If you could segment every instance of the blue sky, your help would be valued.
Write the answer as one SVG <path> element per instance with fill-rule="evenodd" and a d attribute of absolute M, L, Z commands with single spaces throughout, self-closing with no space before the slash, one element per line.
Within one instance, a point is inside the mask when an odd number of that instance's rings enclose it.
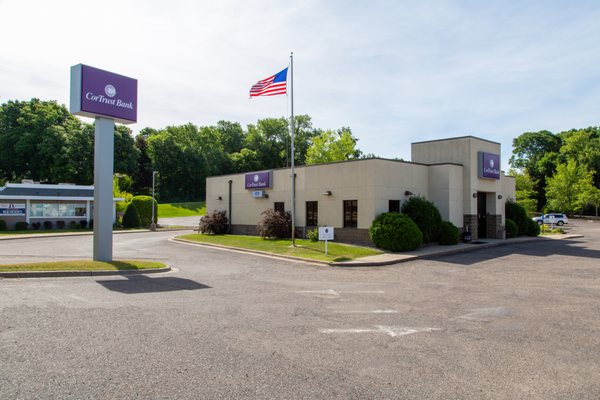
<path fill-rule="evenodd" d="M 199 125 L 211 125 L 222 119 L 248 124 L 262 118 L 289 115 L 289 100 L 284 96 L 247 99 L 251 84 L 287 66 L 290 52 L 294 51 L 295 114 L 310 114 L 316 127 L 325 129 L 349 126 L 358 138 L 361 150 L 384 157 L 410 159 L 410 142 L 467 135 L 474 135 L 502 143 L 502 168 L 508 168 L 512 139 L 526 131 L 549 130 L 553 132 L 600 125 L 600 84 L 600 1 L 420 1 L 132 1 L 0 1 L 0 31 L 3 37 L 0 54 L 0 103 L 10 99 L 51 98 L 68 105 L 69 67 L 80 62 L 139 79 L 139 123 L 131 127 L 136 131 L 146 126 L 158 127 L 189 122 Z"/>

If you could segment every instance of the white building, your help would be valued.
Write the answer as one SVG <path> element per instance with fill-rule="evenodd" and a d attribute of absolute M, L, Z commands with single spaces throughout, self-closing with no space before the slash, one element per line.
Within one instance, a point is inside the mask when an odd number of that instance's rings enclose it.
<path fill-rule="evenodd" d="M 30 228 L 38 221 L 43 226 L 43 222 L 50 221 L 55 228 L 58 221 L 63 221 L 68 228 L 72 221 L 86 221 L 87 226 L 93 218 L 94 187 L 70 184 L 41 184 L 30 181 L 23 181 L 23 183 L 8 183 L 0 189 L 0 218 L 6 222 L 8 229 L 12 229 L 17 221 L 26 221 Z M 113 223 L 116 219 L 115 209 L 113 206 Z M 115 198 L 114 202 L 122 200 Z"/>

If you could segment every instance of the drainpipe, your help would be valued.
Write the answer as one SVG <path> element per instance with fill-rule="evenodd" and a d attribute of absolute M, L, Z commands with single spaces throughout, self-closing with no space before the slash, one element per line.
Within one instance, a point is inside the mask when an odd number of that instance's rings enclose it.
<path fill-rule="evenodd" d="M 232 215 L 232 180 L 228 180 L 229 185 L 228 202 L 228 216 L 229 214 L 228 223 L 229 221 L 228 228 L 228 233 L 232 234 L 231 233 Z"/>

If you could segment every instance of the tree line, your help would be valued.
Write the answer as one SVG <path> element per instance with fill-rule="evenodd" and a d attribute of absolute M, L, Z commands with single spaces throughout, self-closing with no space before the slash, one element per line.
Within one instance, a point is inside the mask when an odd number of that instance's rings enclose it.
<path fill-rule="evenodd" d="M 205 177 L 232 173 L 288 167 L 291 162 L 289 125 L 287 118 L 266 118 L 249 125 L 244 130 L 238 122 L 221 121 L 211 126 L 197 126 L 191 123 L 159 129 L 145 127 L 135 137 L 127 126 L 115 125 L 114 170 L 120 190 L 140 194 L 149 194 L 152 184 L 152 171 L 158 171 L 156 186 L 157 197 L 163 202 L 192 201 L 205 199 Z M 93 185 L 94 124 L 82 121 L 70 114 L 66 107 L 56 102 L 33 99 L 29 101 L 8 101 L 0 105 L 0 184 L 28 179 L 45 183 L 59 183 L 66 182 L 84 185 Z M 358 140 L 347 126 L 333 131 L 314 128 L 308 115 L 295 116 L 295 149 L 294 160 L 296 165 L 301 165 L 360 158 L 364 156 L 357 146 Z"/>
<path fill-rule="evenodd" d="M 595 213 L 597 216 L 600 205 L 600 127 L 589 127 L 584 129 L 574 129 L 555 134 L 546 130 L 535 132 L 525 132 L 513 140 L 513 151 L 510 159 L 511 173 L 516 179 L 517 201 L 529 211 L 560 212 L 571 214 Z"/>

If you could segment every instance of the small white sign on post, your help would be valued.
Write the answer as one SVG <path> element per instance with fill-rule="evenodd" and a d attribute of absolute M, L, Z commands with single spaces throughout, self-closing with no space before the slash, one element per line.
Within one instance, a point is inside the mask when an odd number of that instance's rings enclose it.
<path fill-rule="evenodd" d="M 319 227 L 319 241 L 324 240 L 325 242 L 325 252 L 327 256 L 328 254 L 328 241 L 330 240 L 334 240 L 334 228 L 332 227 Z"/>

